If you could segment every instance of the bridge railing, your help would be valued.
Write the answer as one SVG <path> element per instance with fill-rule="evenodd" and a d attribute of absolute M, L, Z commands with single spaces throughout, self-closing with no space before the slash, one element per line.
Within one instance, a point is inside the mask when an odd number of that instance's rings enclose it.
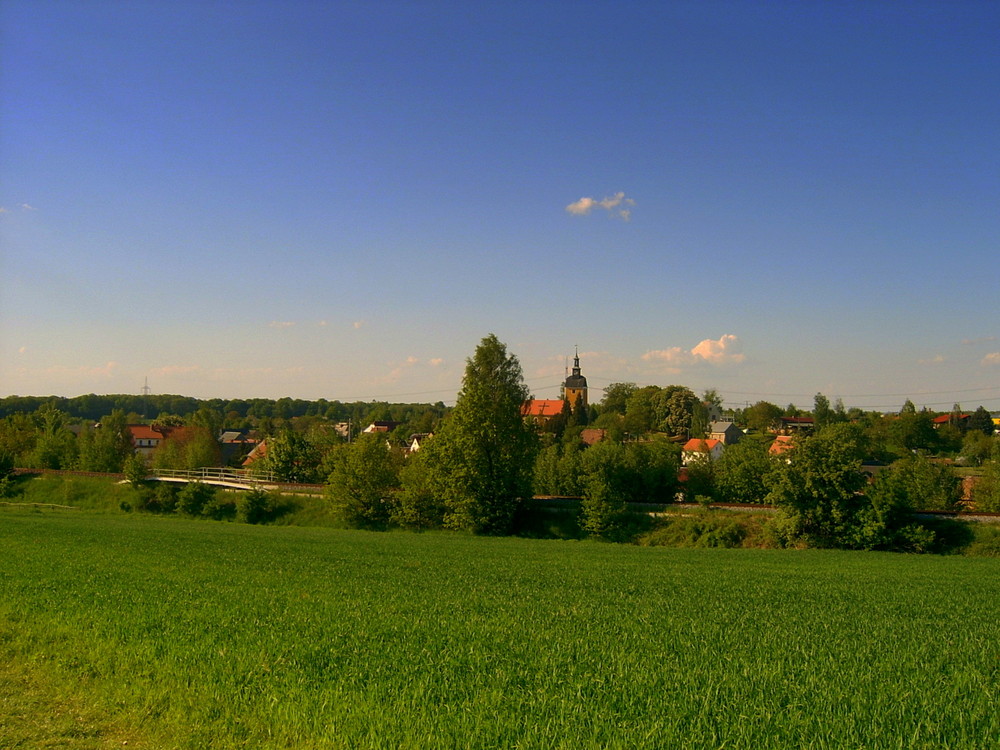
<path fill-rule="evenodd" d="M 162 478 L 171 478 L 192 481 L 204 480 L 227 481 L 243 484 L 276 484 L 277 480 L 273 472 L 258 470 L 240 469 L 221 467 L 202 467 L 197 469 L 179 470 L 171 470 L 161 469 L 153 471 L 151 475 Z"/>

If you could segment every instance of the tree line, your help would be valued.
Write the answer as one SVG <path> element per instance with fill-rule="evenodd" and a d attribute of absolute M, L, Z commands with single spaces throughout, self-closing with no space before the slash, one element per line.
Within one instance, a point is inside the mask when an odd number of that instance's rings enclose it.
<path fill-rule="evenodd" d="M 707 434 L 709 416 L 721 408 L 720 395 L 710 390 L 698 398 L 688 387 L 611 384 L 599 405 L 567 412 L 544 426 L 524 421 L 520 409 L 529 396 L 518 359 L 493 335 L 484 338 L 469 359 L 455 406 L 366 404 L 363 420 L 404 417 L 395 433 L 343 437 L 317 409 L 335 405 L 315 401 L 298 416 L 254 418 L 268 446 L 259 466 L 285 481 L 326 483 L 328 500 L 349 524 L 366 527 L 451 528 L 491 534 L 511 533 L 527 499 L 535 495 L 578 496 L 580 527 L 591 536 L 610 539 L 627 538 L 636 503 L 670 503 L 676 501 L 767 503 L 780 509 L 773 531 L 780 543 L 872 549 L 927 549 L 933 546 L 933 530 L 913 519 L 914 510 L 954 510 L 961 497 L 957 475 L 937 458 L 949 451 L 982 468 L 974 499 L 980 510 L 1000 510 L 1000 455 L 988 412 L 981 408 L 970 418 L 956 406 L 946 424 L 935 426 L 933 414 L 907 403 L 896 416 L 846 410 L 817 393 L 813 411 L 815 433 L 795 439 L 793 450 L 774 457 L 768 450 L 770 431 L 781 416 L 801 416 L 802 412 L 761 402 L 730 415 L 751 434 L 726 450 L 718 461 L 696 460 L 682 470 L 680 441 Z M 0 419 L 0 472 L 11 465 L 143 473 L 128 432 L 129 416 L 120 407 L 101 417 L 100 429 L 71 430 L 72 416 L 49 399 L 31 413 L 15 412 Z M 176 429 L 153 455 L 154 464 L 166 469 L 219 464 L 218 433 L 231 419 L 209 403 L 192 400 L 188 417 L 164 412 L 155 419 Z M 419 451 L 406 456 L 400 445 L 408 431 L 435 433 Z M 581 438 L 586 427 L 601 429 L 603 439 L 590 446 Z M 875 477 L 865 465 L 883 464 Z"/>

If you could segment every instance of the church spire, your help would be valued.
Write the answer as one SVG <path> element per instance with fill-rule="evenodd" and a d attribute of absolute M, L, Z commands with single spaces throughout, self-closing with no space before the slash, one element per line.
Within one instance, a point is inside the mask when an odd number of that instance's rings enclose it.
<path fill-rule="evenodd" d="M 572 369 L 572 374 L 566 377 L 564 385 L 564 398 L 570 402 L 571 407 L 575 408 L 578 401 L 582 400 L 584 406 L 588 406 L 587 380 L 581 373 L 579 353 L 577 345 L 575 347 L 574 365 Z"/>

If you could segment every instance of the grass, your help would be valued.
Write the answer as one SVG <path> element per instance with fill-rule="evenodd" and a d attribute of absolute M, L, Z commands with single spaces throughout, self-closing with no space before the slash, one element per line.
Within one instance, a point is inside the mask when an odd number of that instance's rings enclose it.
<path fill-rule="evenodd" d="M 5 509 L 0 514 L 0 648 L 1 678 L 22 687 L 0 693 L 0 747 L 132 748 L 651 747 L 977 748 L 991 746 L 1000 733 L 997 705 L 1000 666 L 1000 560 L 812 551 L 641 548 L 583 542 L 477 538 L 453 534 L 371 533 L 331 529 L 190 522 L 156 516 Z"/>

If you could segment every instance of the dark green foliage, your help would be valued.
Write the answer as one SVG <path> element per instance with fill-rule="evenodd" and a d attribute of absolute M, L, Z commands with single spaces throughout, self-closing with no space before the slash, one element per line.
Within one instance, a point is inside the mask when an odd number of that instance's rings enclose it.
<path fill-rule="evenodd" d="M 715 497 L 715 467 L 714 463 L 707 454 L 702 454 L 689 461 L 685 468 L 686 480 L 683 485 L 683 491 L 685 502 L 698 502 L 698 498 L 708 498 L 710 502 Z"/>
<path fill-rule="evenodd" d="M 46 404 L 33 416 L 38 425 L 35 447 L 27 457 L 25 464 L 33 468 L 58 469 L 69 469 L 76 465 L 79 451 L 76 437 L 68 428 L 67 414 Z"/>
<path fill-rule="evenodd" d="M 973 486 L 972 497 L 976 510 L 996 513 L 1000 512 L 1000 460 L 995 458 L 985 464 L 983 474 Z"/>
<path fill-rule="evenodd" d="M 503 534 L 511 530 L 518 501 L 530 496 L 532 472 L 537 445 L 536 435 L 521 417 L 521 408 L 528 395 L 519 362 L 493 334 L 483 339 L 467 363 L 462 388 L 458 395 L 456 405 L 434 439 L 432 479 L 435 493 L 447 509 L 445 523 L 448 527 L 490 534 Z"/>
<path fill-rule="evenodd" d="M 547 495 L 573 497 L 581 496 L 583 491 L 580 474 L 581 470 L 580 464 L 583 450 L 578 443 L 555 443 L 540 450 L 535 460 L 533 488 L 536 495 Z"/>
<path fill-rule="evenodd" d="M 831 410 L 829 399 L 821 393 L 817 393 L 814 398 L 814 408 L 813 413 L 815 429 L 818 431 L 833 423 L 837 420 L 837 416 L 832 408 Z"/>
<path fill-rule="evenodd" d="M 258 487 L 246 492 L 242 493 L 237 501 L 236 510 L 236 518 L 241 522 L 251 524 L 257 524 L 265 522 L 268 518 L 270 507 L 269 495 L 266 491 Z"/>
<path fill-rule="evenodd" d="M 960 456 L 966 465 L 980 466 L 989 459 L 1000 442 L 996 437 L 989 437 L 978 430 L 970 429 L 964 437 Z"/>
<path fill-rule="evenodd" d="M 626 415 L 628 401 L 638 388 L 635 383 L 610 383 L 604 390 L 604 396 L 601 402 L 601 409 L 602 413 L 615 413 L 621 415 Z"/>
<path fill-rule="evenodd" d="M 357 440 L 338 454 L 338 459 L 330 476 L 327 494 L 336 509 L 353 526 L 369 528 L 385 528 L 393 514 L 393 495 L 399 486 L 399 474 L 398 457 L 387 444 L 384 436 L 377 434 L 360 435 Z"/>
<path fill-rule="evenodd" d="M 973 532 L 964 551 L 967 556 L 1000 558 L 1000 526 L 993 524 L 974 524 Z"/>
<path fill-rule="evenodd" d="M 725 513 L 714 511 L 698 512 L 692 515 L 678 516 L 673 515 L 660 519 L 653 530 L 640 536 L 637 541 L 641 546 L 662 546 L 686 548 L 736 548 L 744 546 L 748 540 L 754 541 L 756 546 L 760 546 L 766 519 L 746 514 Z"/>
<path fill-rule="evenodd" d="M 976 431 L 988 436 L 993 436 L 995 429 L 990 412 L 980 405 L 968 420 L 967 428 L 967 432 Z"/>
<path fill-rule="evenodd" d="M 290 430 L 284 430 L 266 439 L 267 450 L 264 458 L 260 463 L 260 468 L 272 474 L 277 481 L 295 483 L 315 483 L 322 479 L 315 474 L 319 463 L 319 456 L 315 447 L 303 434 Z"/>
<path fill-rule="evenodd" d="M 583 498 L 581 506 L 581 527 L 593 536 L 608 539 L 626 538 L 635 532 L 629 529 L 636 522 L 627 511 L 627 503 L 668 503 L 673 501 L 678 483 L 679 454 L 676 446 L 666 441 L 661 440 L 648 443 L 633 443 L 625 444 L 603 441 L 581 452 L 579 462 L 579 484 Z"/>
<path fill-rule="evenodd" d="M 156 513 L 169 513 L 175 511 L 177 506 L 177 495 L 180 487 L 173 482 L 152 482 L 138 490 L 138 499 L 135 507 L 139 510 Z"/>
<path fill-rule="evenodd" d="M 845 540 L 854 540 L 859 514 L 866 504 L 861 492 L 867 482 L 861 471 L 861 463 L 866 454 L 863 437 L 858 429 L 851 425 L 833 425 L 816 435 L 802 440 L 788 456 L 789 461 L 779 463 L 780 469 L 775 474 L 767 500 L 782 509 L 787 521 L 786 530 L 790 541 L 828 547 L 845 546 Z"/>
<path fill-rule="evenodd" d="M 431 441 L 417 452 L 409 456 L 400 471 L 400 483 L 402 488 L 397 495 L 393 513 L 392 522 L 406 528 L 421 530 L 439 528 L 443 525 L 446 509 L 442 501 L 436 496 L 431 474 L 434 460 L 434 441 Z"/>
<path fill-rule="evenodd" d="M 959 478 L 950 467 L 920 455 L 915 455 L 897 461 L 886 471 L 881 472 L 872 487 L 887 483 L 898 485 L 900 492 L 907 498 L 908 506 L 914 510 L 935 510 L 948 511 L 955 510 L 961 497 L 961 483 Z"/>
<path fill-rule="evenodd" d="M 775 459 L 769 455 L 767 445 L 760 441 L 751 439 L 744 439 L 737 443 L 726 447 L 714 468 L 716 497 L 720 502 L 741 503 L 764 503 L 769 490 L 770 475 L 776 468 Z"/>
<path fill-rule="evenodd" d="M 148 474 L 148 468 L 143 458 L 137 454 L 133 454 L 126 458 L 123 467 L 123 471 L 125 478 L 134 488 L 138 489 L 142 487 Z"/>
<path fill-rule="evenodd" d="M 135 452 L 125 413 L 119 409 L 101 420 L 100 427 L 92 431 L 84 431 L 81 435 L 79 450 L 80 468 L 86 471 L 120 473 L 126 458 Z"/>
<path fill-rule="evenodd" d="M 238 511 L 238 503 L 233 497 L 231 493 L 227 493 L 215 491 L 211 497 L 206 501 L 201 511 L 202 516 L 216 521 L 227 520 L 231 520 L 237 517 Z"/>
<path fill-rule="evenodd" d="M 767 432 L 774 428 L 783 414 L 782 409 L 775 404 L 765 401 L 760 401 L 742 411 L 740 418 L 743 424 L 748 428 L 759 433 Z"/>
<path fill-rule="evenodd" d="M 199 482 L 190 482 L 185 484 L 177 494 L 176 510 L 182 514 L 194 517 L 203 515 L 206 508 L 213 509 L 213 503 L 215 499 L 216 491 L 212 486 Z"/>
<path fill-rule="evenodd" d="M 626 466 L 626 451 L 622 444 L 607 442 L 601 442 L 586 450 L 581 461 L 583 493 L 581 508 L 581 527 L 592 536 L 600 538 L 611 538 L 615 535 L 624 515 L 629 498 L 628 493 L 629 478 Z"/>
<path fill-rule="evenodd" d="M 8 478 L 15 467 L 15 463 L 13 455 L 9 452 L 3 449 L 0 449 L 0 479 Z"/>
<path fill-rule="evenodd" d="M 932 463 L 925 458 L 916 456 L 895 462 L 889 469 L 881 472 L 866 490 L 867 506 L 859 512 L 857 526 L 851 538 L 843 545 L 863 549 L 880 549 L 919 552 L 930 552 L 937 542 L 934 530 L 914 520 L 913 511 L 923 509 L 951 510 L 960 497 L 960 488 L 957 478 L 945 467 Z"/>

